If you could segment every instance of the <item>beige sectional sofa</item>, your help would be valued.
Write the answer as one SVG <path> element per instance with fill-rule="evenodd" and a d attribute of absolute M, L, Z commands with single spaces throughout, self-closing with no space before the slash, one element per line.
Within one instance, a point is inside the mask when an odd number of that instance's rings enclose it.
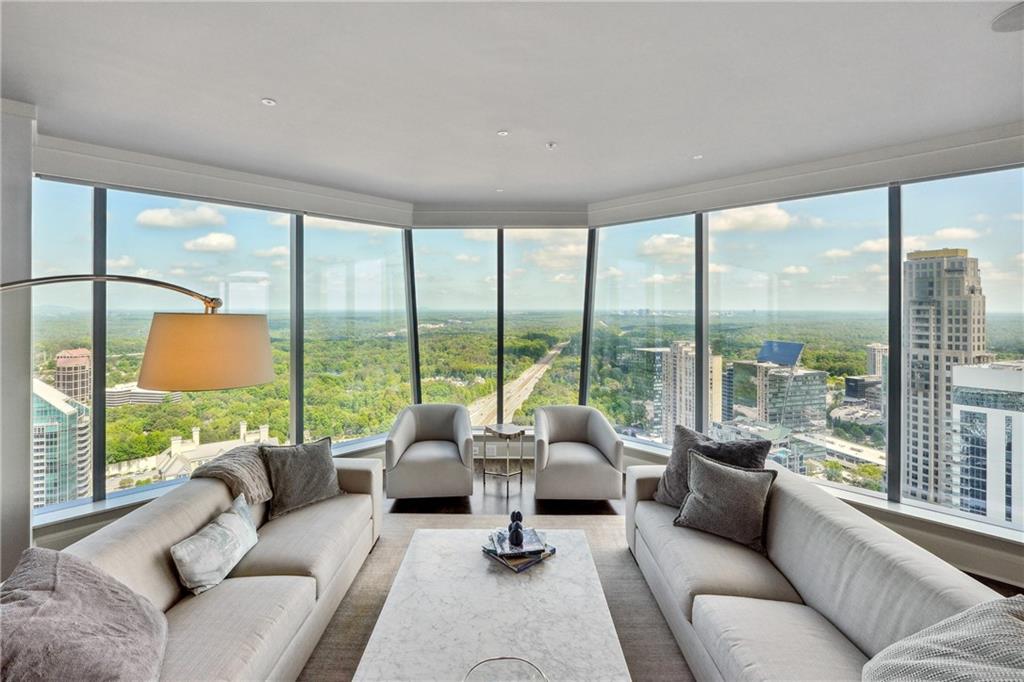
<path fill-rule="evenodd" d="M 635 466 L 627 469 L 626 498 L 626 540 L 697 680 L 860 680 L 862 665 L 889 644 L 975 605 L 1000 595 L 797 475 L 769 464 L 780 471 L 769 500 L 767 527 L 767 557 L 734 542 L 702 532 L 672 525 L 678 510 L 652 501 L 664 466 Z"/>
<path fill-rule="evenodd" d="M 193 479 L 125 516 L 64 550 L 90 561 L 147 598 L 164 611 L 168 621 L 168 640 L 160 678 L 168 680 L 207 680 L 296 679 L 380 533 L 382 519 L 383 479 L 381 462 L 370 459 L 334 459 L 343 495 L 311 505 L 264 524 L 266 505 L 252 507 L 260 539 L 222 584 L 196 597 L 182 589 L 169 550 L 172 545 L 189 536 L 230 507 L 232 500 L 226 484 L 214 479 Z"/>

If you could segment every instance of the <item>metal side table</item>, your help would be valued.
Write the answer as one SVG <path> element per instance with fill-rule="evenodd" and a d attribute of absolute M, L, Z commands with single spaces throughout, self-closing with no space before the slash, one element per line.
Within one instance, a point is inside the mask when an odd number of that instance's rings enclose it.
<path fill-rule="evenodd" d="M 518 475 L 521 488 L 523 481 L 523 474 L 524 438 L 527 427 L 514 424 L 492 424 L 485 426 L 484 432 L 485 438 L 483 456 L 483 486 L 486 491 L 487 476 L 496 476 L 504 478 L 506 482 L 506 498 L 509 494 L 509 479 Z M 505 472 L 490 472 L 486 470 L 487 454 L 487 435 L 505 441 L 506 448 L 505 457 Z M 519 464 L 519 471 L 511 471 L 510 441 L 517 439 L 520 443 Z"/>

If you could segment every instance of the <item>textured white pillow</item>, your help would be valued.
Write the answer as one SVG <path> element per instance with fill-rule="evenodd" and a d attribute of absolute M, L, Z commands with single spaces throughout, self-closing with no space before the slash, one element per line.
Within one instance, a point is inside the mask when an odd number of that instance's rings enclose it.
<path fill-rule="evenodd" d="M 170 551 L 183 585 L 197 595 L 219 584 L 257 542 L 258 535 L 243 494 L 239 495 L 233 502 L 231 509 L 221 514 L 195 534 L 172 546 Z"/>

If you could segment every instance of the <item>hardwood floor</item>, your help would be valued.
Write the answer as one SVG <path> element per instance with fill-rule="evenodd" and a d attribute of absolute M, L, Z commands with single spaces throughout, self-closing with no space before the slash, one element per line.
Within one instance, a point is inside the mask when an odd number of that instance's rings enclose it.
<path fill-rule="evenodd" d="M 505 479 L 489 476 L 484 490 L 482 470 L 483 461 L 478 458 L 475 462 L 474 491 L 472 496 L 466 497 L 395 500 L 384 503 L 388 513 L 506 514 L 518 509 L 525 515 L 539 514 L 552 515 L 619 515 L 624 513 L 624 500 L 601 501 L 573 500 L 534 500 L 534 473 L 532 460 L 525 461 L 522 487 L 517 476 L 509 480 L 507 498 Z M 487 471 L 504 471 L 504 460 L 491 459 L 487 463 Z M 517 459 L 512 465 L 514 471 L 518 464 Z"/>

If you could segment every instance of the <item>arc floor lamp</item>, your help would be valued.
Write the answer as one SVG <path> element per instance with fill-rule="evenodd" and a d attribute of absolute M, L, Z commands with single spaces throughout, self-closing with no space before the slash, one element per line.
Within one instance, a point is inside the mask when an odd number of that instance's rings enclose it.
<path fill-rule="evenodd" d="M 268 383 L 274 379 L 267 315 L 257 314 L 217 313 L 223 301 L 175 284 L 141 277 L 114 275 L 74 274 L 18 280 L 0 284 L 0 292 L 51 284 L 74 282 L 114 282 L 144 285 L 175 291 L 199 300 L 204 306 L 203 313 L 154 313 L 140 369 L 138 384 L 140 388 L 167 391 L 199 391 L 238 388 Z"/>

